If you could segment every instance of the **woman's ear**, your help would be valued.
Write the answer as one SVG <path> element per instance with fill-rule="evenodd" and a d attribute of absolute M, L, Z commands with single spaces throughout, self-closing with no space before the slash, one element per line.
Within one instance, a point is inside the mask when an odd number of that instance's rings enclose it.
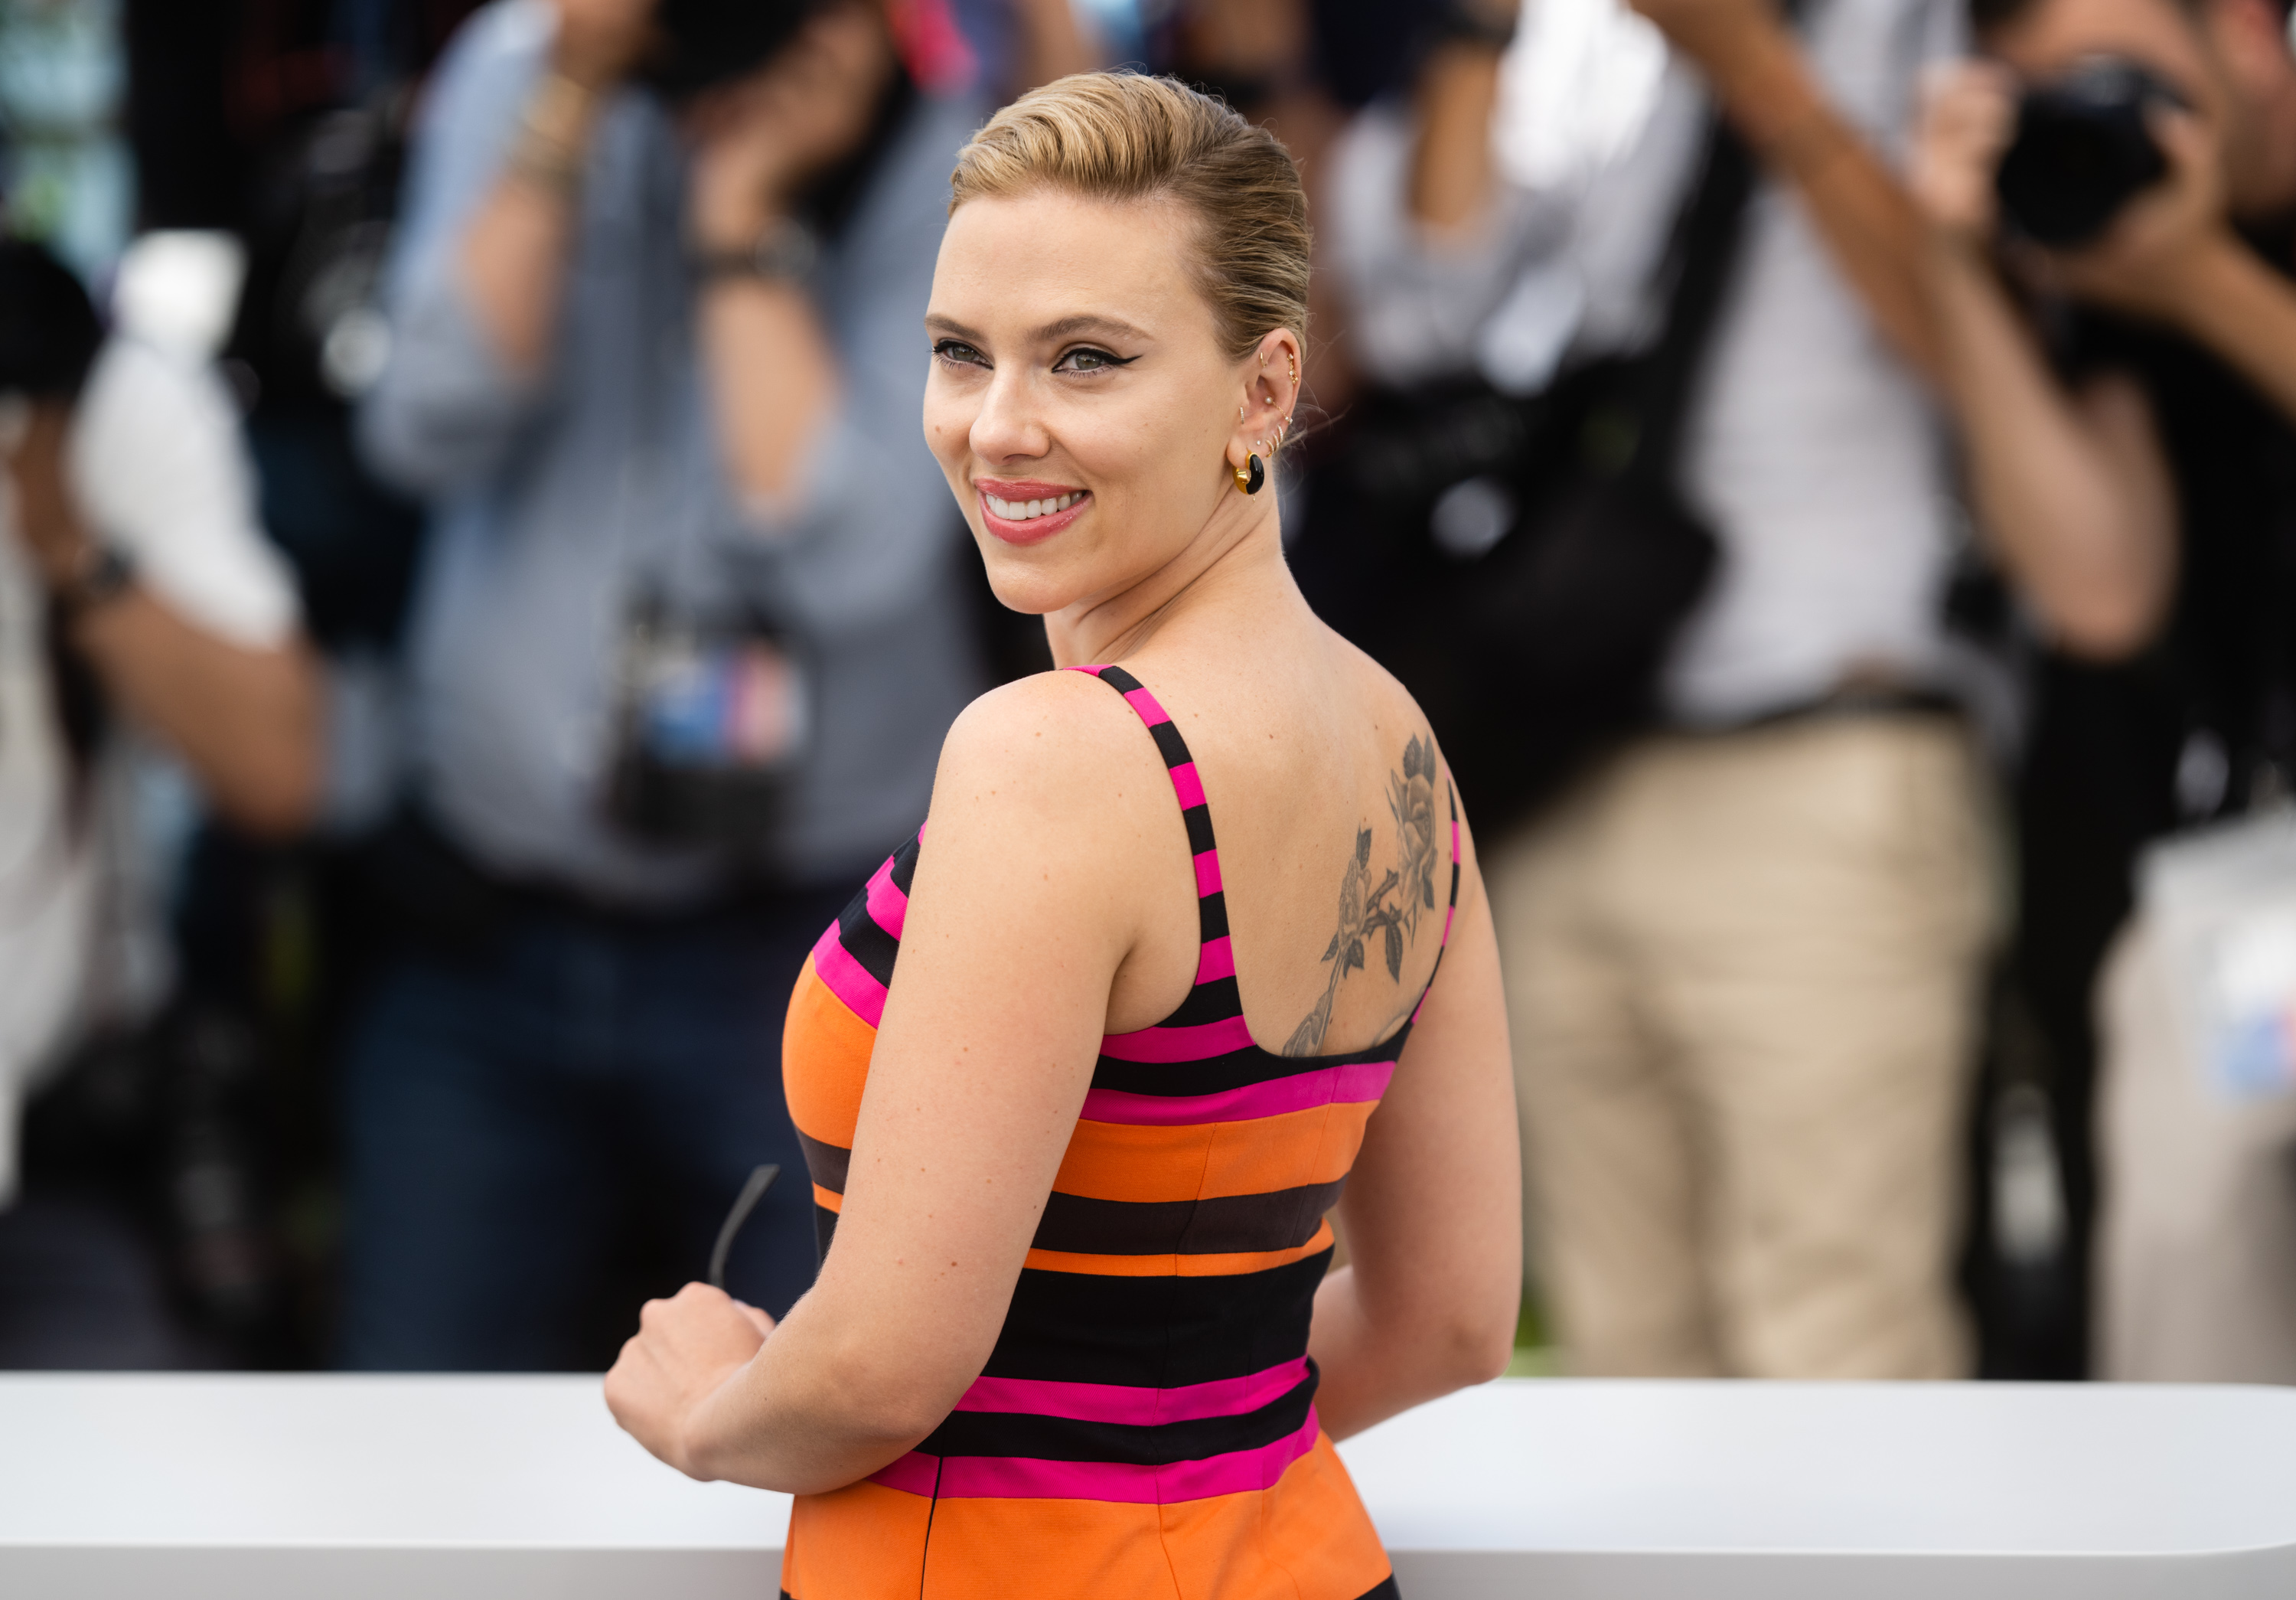
<path fill-rule="evenodd" d="M 1300 344 L 1291 330 L 1278 328 L 1267 333 L 1243 365 L 1244 389 L 1228 454 L 1231 465 L 1242 466 L 1250 454 L 1257 454 L 1270 464 L 1289 432 L 1300 390 Z"/>

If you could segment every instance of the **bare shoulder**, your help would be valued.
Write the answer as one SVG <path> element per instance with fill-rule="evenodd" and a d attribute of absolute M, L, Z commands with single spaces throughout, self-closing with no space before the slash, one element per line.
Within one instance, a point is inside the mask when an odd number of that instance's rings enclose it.
<path fill-rule="evenodd" d="M 1153 753 L 1130 706 L 1106 685 L 1081 672 L 1054 670 L 1016 680 L 978 697 L 955 719 L 944 741 L 936 795 L 953 780 L 967 784 L 1004 783 L 1029 788 L 1050 784 L 1058 792 L 1105 772 L 1112 759 Z M 1050 792 L 1045 798 L 1058 803 L 1064 795 Z"/>
<path fill-rule="evenodd" d="M 1169 809 L 1168 790 L 1154 781 L 1163 769 L 1157 748 L 1124 698 L 1086 673 L 1054 670 L 1015 681 L 983 695 L 959 715 L 944 743 L 931 806 L 931 827 L 988 831 L 1031 849 L 1057 849 L 1063 842 L 1105 845 L 1136 833 L 1135 820 L 1145 806 Z"/>

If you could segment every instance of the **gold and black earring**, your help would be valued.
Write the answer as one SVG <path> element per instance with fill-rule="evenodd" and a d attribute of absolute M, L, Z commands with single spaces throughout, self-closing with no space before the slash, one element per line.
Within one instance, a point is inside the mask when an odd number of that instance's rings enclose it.
<path fill-rule="evenodd" d="M 1266 472 L 1261 458 L 1257 453 L 1248 453 L 1246 464 L 1234 468 L 1233 472 L 1238 489 L 1247 495 L 1255 495 L 1260 491 L 1266 480 Z"/>

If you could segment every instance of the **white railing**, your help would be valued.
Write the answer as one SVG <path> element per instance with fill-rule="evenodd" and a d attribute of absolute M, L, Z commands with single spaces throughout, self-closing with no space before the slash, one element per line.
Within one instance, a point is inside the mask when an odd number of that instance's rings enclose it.
<path fill-rule="evenodd" d="M 1348 1443 L 1342 1451 L 1392 1552 L 1406 1600 L 2011 1600 L 2173 1596 L 2177 1600 L 2286 1600 L 2296 1596 L 2296 1391 L 2240 1388 L 1591 1383 L 1507 1381 L 1421 1409 Z M 652 1462 L 611 1424 L 594 1379 L 13 1375 L 0 1376 L 0 1596 L 102 1597 L 575 1600 L 629 1596 L 767 1600 L 775 1593 L 787 1500 L 726 1485 L 694 1485 Z"/>

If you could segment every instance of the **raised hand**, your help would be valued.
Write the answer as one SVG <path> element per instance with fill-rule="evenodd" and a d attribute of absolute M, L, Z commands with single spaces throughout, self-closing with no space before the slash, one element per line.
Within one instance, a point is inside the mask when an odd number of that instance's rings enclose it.
<path fill-rule="evenodd" d="M 892 62 L 882 21 L 869 6 L 847 3 L 816 14 L 792 41 L 757 72 L 702 96 L 689 114 L 686 127 L 695 144 L 692 175 L 692 218 L 698 243 L 708 249 L 739 249 L 753 242 L 767 221 L 781 211 L 805 181 L 852 150 L 865 135 Z"/>
<path fill-rule="evenodd" d="M 571 80 L 594 89 L 607 86 L 621 78 L 649 44 L 658 0 L 549 0 L 559 21 L 552 56 L 554 70 Z"/>
<path fill-rule="evenodd" d="M 1931 227 L 1956 241 L 1977 245 L 1989 244 L 1999 221 L 1995 174 L 2013 135 L 2017 112 L 2017 84 L 2013 74 L 1997 63 L 1967 59 L 1932 68 L 1923 79 L 1921 114 L 1908 173 L 1908 186 Z"/>

